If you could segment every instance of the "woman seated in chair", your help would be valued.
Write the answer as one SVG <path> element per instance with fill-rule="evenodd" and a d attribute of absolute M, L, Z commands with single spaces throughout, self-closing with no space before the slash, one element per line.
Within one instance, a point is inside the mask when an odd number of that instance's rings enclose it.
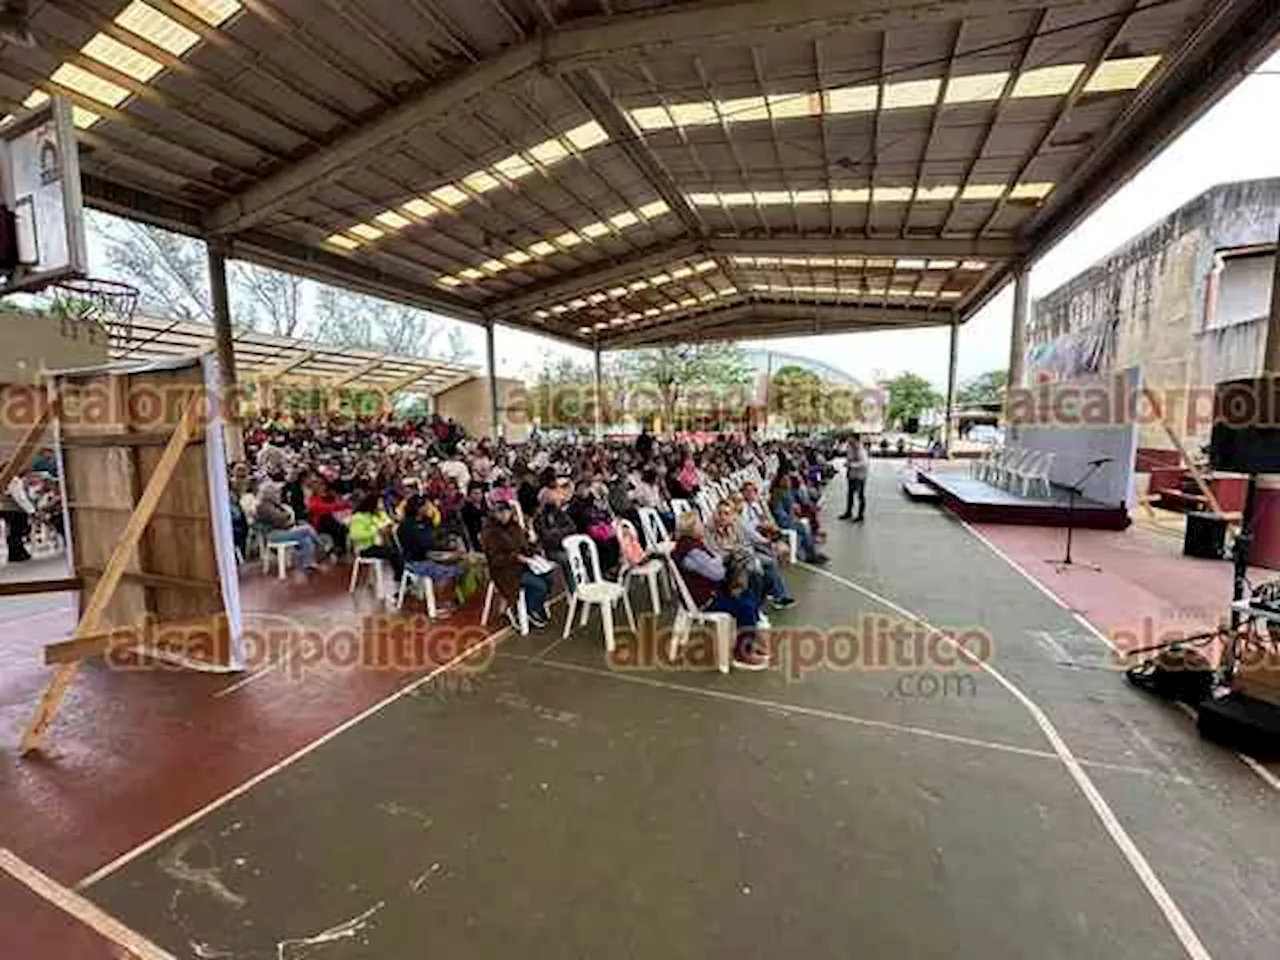
<path fill-rule="evenodd" d="M 442 526 L 437 526 L 433 521 L 433 504 L 424 496 L 414 495 L 406 502 L 403 520 L 398 527 L 398 536 L 404 567 L 416 576 L 427 579 L 431 584 L 456 582 L 463 573 L 462 561 L 466 553 L 465 546 Z"/>
<path fill-rule="evenodd" d="M 620 566 L 621 552 L 613 519 L 609 512 L 596 501 L 592 481 L 583 480 L 578 485 L 576 494 L 568 507 L 568 512 L 574 522 L 577 532 L 589 536 L 597 547 L 603 571 L 608 574 Z"/>
<path fill-rule="evenodd" d="M 800 510 L 795 498 L 787 475 L 779 472 L 775 478 L 770 494 L 770 509 L 773 520 L 780 529 L 796 531 L 799 543 L 801 559 L 808 563 L 823 564 L 828 563 L 828 558 L 817 550 L 810 530 L 800 523 Z"/>
<path fill-rule="evenodd" d="M 721 557 L 705 542 L 702 522 L 694 512 L 686 512 L 677 521 L 676 546 L 672 556 L 679 568 L 694 602 L 700 609 L 710 612 L 724 612 L 733 616 L 738 629 L 733 658 L 734 666 L 744 670 L 763 670 L 769 667 L 769 656 L 756 646 L 756 630 L 760 617 L 758 597 L 749 585 L 750 570 L 741 553 Z"/>
<path fill-rule="evenodd" d="M 276 481 L 266 481 L 260 486 L 254 509 L 254 521 L 264 529 L 268 543 L 297 542 L 300 564 L 308 574 L 317 569 L 317 554 L 320 543 L 318 535 L 313 527 L 306 523 L 297 523 L 292 509 L 282 502 L 282 485 Z"/>
<path fill-rule="evenodd" d="M 348 532 L 342 520 L 350 510 L 350 506 L 344 498 L 337 496 L 328 480 L 321 477 L 316 482 L 307 503 L 307 510 L 312 525 L 318 534 L 327 535 L 333 540 L 335 554 L 345 554 Z"/>
<path fill-rule="evenodd" d="M 554 568 L 536 574 L 530 565 L 536 565 L 537 547 L 531 542 L 528 532 L 516 522 L 514 508 L 509 500 L 498 500 L 492 506 L 481 531 L 481 545 L 489 566 L 490 577 L 506 603 L 508 620 L 518 629 L 517 612 L 520 590 L 524 590 L 529 621 L 536 628 L 546 627 L 548 621 L 546 600 L 553 586 Z"/>
<path fill-rule="evenodd" d="M 358 557 L 385 560 L 390 562 L 397 582 L 403 573 L 403 557 L 391 539 L 391 532 L 394 528 L 394 520 L 383 509 L 380 497 L 375 493 L 365 493 L 359 499 L 350 520 L 348 536 L 352 547 Z"/>
<path fill-rule="evenodd" d="M 721 501 L 716 508 L 711 527 L 706 533 L 707 543 L 723 557 L 737 551 L 742 552 L 750 570 L 750 586 L 757 596 L 761 608 L 769 597 L 777 608 L 785 608 L 794 604 L 780 573 L 776 559 L 771 550 L 757 550 L 755 542 L 748 540 L 739 518 L 742 507 L 741 499 L 736 495 Z"/>

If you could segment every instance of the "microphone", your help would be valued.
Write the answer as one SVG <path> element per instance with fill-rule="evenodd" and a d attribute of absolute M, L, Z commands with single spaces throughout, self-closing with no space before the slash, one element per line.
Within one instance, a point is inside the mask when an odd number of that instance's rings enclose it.
<path fill-rule="evenodd" d="M 1089 466 L 1098 466 L 1107 463 L 1112 462 L 1114 458 L 1110 457 L 1101 457 L 1088 461 Z"/>

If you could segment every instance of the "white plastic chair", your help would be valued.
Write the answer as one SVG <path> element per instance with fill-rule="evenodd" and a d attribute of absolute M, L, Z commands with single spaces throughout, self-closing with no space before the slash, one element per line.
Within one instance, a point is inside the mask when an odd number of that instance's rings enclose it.
<path fill-rule="evenodd" d="M 635 566 L 628 566 L 624 563 L 619 572 L 619 582 L 626 591 L 632 579 L 643 579 L 647 580 L 652 609 L 655 615 L 661 611 L 662 578 L 665 572 L 665 564 L 661 558 L 653 557 Z M 627 532 L 639 542 L 639 537 L 632 523 L 624 518 L 617 521 L 620 533 Z"/>
<path fill-rule="evenodd" d="M 693 624 L 701 623 L 710 626 L 714 632 L 716 663 L 720 673 L 728 673 L 730 669 L 734 636 L 736 632 L 736 623 L 731 613 L 704 611 L 697 607 L 673 556 L 668 556 L 666 560 L 670 579 L 675 586 L 679 604 L 676 613 L 668 648 L 668 658 L 673 662 L 682 647 L 687 645 Z"/>
<path fill-rule="evenodd" d="M 262 572 L 265 576 L 269 571 L 272 563 L 272 554 L 275 554 L 277 569 L 277 579 L 286 580 L 288 576 L 288 567 L 293 550 L 298 547 L 298 540 L 285 540 L 273 541 L 264 539 L 265 548 L 262 552 Z"/>
<path fill-rule="evenodd" d="M 622 600 L 632 632 L 637 632 L 636 622 L 627 592 L 620 584 L 603 579 L 596 544 L 587 535 L 575 534 L 564 539 L 563 547 L 569 557 L 570 573 L 573 584 L 563 635 L 565 639 L 569 636 L 577 609 L 581 605 L 581 626 L 587 625 L 591 606 L 599 607 L 604 630 L 606 650 L 611 653 L 615 650 L 613 608 L 618 601 Z"/>
<path fill-rule="evenodd" d="M 409 587 L 416 583 L 423 587 L 427 614 L 430 619 L 435 619 L 437 615 L 437 609 L 434 582 L 428 577 L 414 573 L 406 564 L 401 578 L 396 596 L 395 605 L 397 610 L 402 609 L 404 600 Z M 381 571 L 377 575 L 381 581 Z"/>
<path fill-rule="evenodd" d="M 994 464 L 990 475 L 987 477 L 987 481 L 997 485 L 1007 487 L 1011 484 L 1014 473 L 1028 458 L 1035 451 L 1019 448 L 1008 448 L 1000 458 Z"/>
<path fill-rule="evenodd" d="M 504 607 L 506 602 L 497 589 L 495 584 L 491 579 L 487 586 L 481 621 L 481 626 L 488 626 L 489 621 L 494 604 L 495 598 L 502 599 Z M 522 636 L 527 636 L 530 628 L 525 592 L 522 588 L 518 596 L 517 609 L 517 632 Z"/>
<path fill-rule="evenodd" d="M 671 538 L 657 511 L 652 508 L 640 507 L 638 511 L 646 549 L 653 553 L 665 556 L 670 554 L 675 548 L 675 543 Z"/>
<path fill-rule="evenodd" d="M 374 579 L 374 587 L 375 597 L 379 600 L 383 600 L 385 595 L 384 580 L 385 562 L 378 558 L 357 556 L 353 561 L 351 578 L 349 584 L 349 593 L 355 593 L 359 580 L 361 570 L 366 568 L 370 570 Z"/>
<path fill-rule="evenodd" d="M 670 502 L 671 509 L 678 526 L 680 517 L 685 513 L 694 511 L 694 507 L 686 500 L 673 498 Z"/>
<path fill-rule="evenodd" d="M 971 477 L 977 479 L 985 479 L 987 473 L 995 459 L 1000 454 L 1000 447 L 990 447 L 982 452 L 980 456 L 970 461 L 969 472 Z"/>
<path fill-rule="evenodd" d="M 1055 454 L 1049 452 L 1034 452 L 1018 466 L 1011 470 L 1011 484 L 1016 481 L 1023 496 L 1028 496 L 1031 489 L 1038 486 L 1043 488 L 1046 497 L 1052 494 L 1049 475 Z"/>

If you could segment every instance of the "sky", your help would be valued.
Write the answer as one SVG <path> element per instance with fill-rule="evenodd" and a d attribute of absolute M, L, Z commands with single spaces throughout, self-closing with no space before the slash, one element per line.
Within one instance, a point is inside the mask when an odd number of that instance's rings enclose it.
<path fill-rule="evenodd" d="M 1280 176 L 1280 125 L 1263 119 L 1276 116 L 1276 102 L 1280 100 L 1280 56 L 1279 52 L 1248 77 L 1033 266 L 1031 278 L 1032 298 L 1048 293 L 1206 189 L 1223 182 Z M 948 359 L 948 332 L 941 328 L 771 340 L 749 345 L 820 359 L 867 383 L 910 369 L 945 389 Z M 1007 366 L 1012 304 L 1010 285 L 961 328 L 957 365 L 959 382 Z M 569 356 L 579 362 L 590 362 L 591 352 L 509 328 L 500 328 L 495 345 L 499 376 L 533 376 L 547 357 Z M 483 328 L 470 324 L 460 324 L 474 363 L 484 366 L 486 347 Z M 102 272 L 100 239 L 90 235 L 90 258 L 96 273 Z"/>

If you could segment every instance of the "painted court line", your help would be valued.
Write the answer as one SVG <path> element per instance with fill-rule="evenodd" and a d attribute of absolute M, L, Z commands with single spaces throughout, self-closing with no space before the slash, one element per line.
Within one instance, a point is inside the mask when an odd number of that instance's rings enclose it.
<path fill-rule="evenodd" d="M 666 681 L 634 674 L 591 667 L 561 660 L 546 660 L 540 655 L 528 656 L 507 652 L 500 654 L 500 658 L 571 672 L 631 683 L 638 685 L 765 709 L 773 712 L 808 717 L 946 742 L 977 748 L 1047 760 L 1058 760 L 1057 754 L 1049 751 L 969 737 L 926 728 L 867 718 L 840 712 Z M 1137 766 L 1085 760 L 1084 765 L 1119 772 L 1156 777 L 1186 785 L 1192 782 L 1187 778 Z"/>
<path fill-rule="evenodd" d="M 1111 639 L 1079 612 L 1074 610 L 1058 597 L 1015 560 L 984 535 L 965 521 L 961 521 L 962 525 L 993 552 L 1069 614 L 1089 633 L 1105 645 L 1118 657 L 1125 656 Z M 1233 751 L 1240 761 L 1264 782 L 1273 789 L 1280 793 L 1280 778 L 1255 758 L 1243 752 Z M 1196 714 L 1183 704 L 1177 704 L 1194 719 Z"/>
<path fill-rule="evenodd" d="M 512 632 L 509 626 L 495 632 L 443 664 L 398 689 L 391 694 L 270 766 L 164 830 L 119 856 L 82 879 L 76 885 L 77 891 L 86 889 L 202 818 L 276 774 L 453 667 Z"/>
<path fill-rule="evenodd" d="M 7 848 L 0 848 L 0 869 L 42 898 L 93 930 L 123 951 L 123 955 L 138 960 L 175 960 L 174 956 L 140 934 L 128 927 L 76 892 L 65 887 L 24 861 Z"/>
<path fill-rule="evenodd" d="M 998 670 L 979 658 L 921 617 L 883 596 L 833 573 L 805 564 L 806 568 L 865 596 L 920 624 L 951 646 L 955 653 L 986 672 L 1025 708 L 1035 721 L 1100 821 L 1104 829 L 1136 874 L 1191 960 L 1210 960 L 1211 956 L 1196 932 L 1141 851 L 1120 822 L 1101 793 L 1041 707 Z"/>
<path fill-rule="evenodd" d="M 212 693 L 212 698 L 216 699 L 226 696 L 252 684 L 278 670 L 288 664 L 294 654 L 294 648 L 291 648 L 274 661 L 238 681 Z"/>

